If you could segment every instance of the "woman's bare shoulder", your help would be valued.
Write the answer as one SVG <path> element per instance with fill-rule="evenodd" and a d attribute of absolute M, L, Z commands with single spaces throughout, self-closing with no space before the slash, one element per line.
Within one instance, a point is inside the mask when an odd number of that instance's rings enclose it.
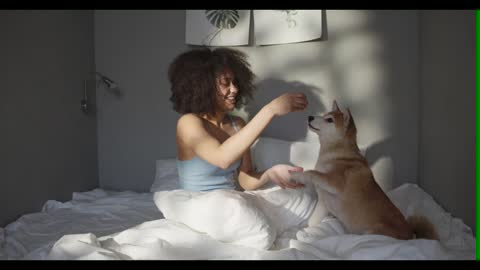
<path fill-rule="evenodd" d="M 183 115 L 178 119 L 177 124 L 177 132 L 184 133 L 181 131 L 185 131 L 187 132 L 192 129 L 198 129 L 199 127 L 203 127 L 202 120 L 200 117 L 192 113 L 188 113 Z"/>
<path fill-rule="evenodd" d="M 193 123 L 201 123 L 201 118 L 195 114 L 193 113 L 187 113 L 185 114 L 184 114 L 178 119 L 177 124 L 180 125 L 188 124 Z"/>

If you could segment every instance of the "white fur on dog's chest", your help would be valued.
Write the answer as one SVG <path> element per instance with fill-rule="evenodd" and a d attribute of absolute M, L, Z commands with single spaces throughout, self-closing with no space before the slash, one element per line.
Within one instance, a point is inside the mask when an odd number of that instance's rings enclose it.
<path fill-rule="evenodd" d="M 318 163 L 315 167 L 315 170 L 323 173 L 326 173 L 332 170 L 333 169 L 333 165 L 331 164 L 322 164 Z"/>

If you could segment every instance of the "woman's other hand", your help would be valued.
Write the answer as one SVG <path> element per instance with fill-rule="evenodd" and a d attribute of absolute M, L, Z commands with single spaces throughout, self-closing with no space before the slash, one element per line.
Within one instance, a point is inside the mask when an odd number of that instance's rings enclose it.
<path fill-rule="evenodd" d="M 292 166 L 284 164 L 279 164 L 272 167 L 266 171 L 268 177 L 270 181 L 274 182 L 282 188 L 301 188 L 305 185 L 301 183 L 297 183 L 291 180 L 291 178 L 290 171 L 303 172 L 303 168 L 299 167 Z"/>

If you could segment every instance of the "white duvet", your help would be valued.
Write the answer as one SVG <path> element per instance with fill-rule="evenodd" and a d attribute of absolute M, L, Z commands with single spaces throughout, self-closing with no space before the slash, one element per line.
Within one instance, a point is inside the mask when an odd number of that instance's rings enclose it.
<path fill-rule="evenodd" d="M 405 215 L 418 214 L 426 215 L 435 225 L 441 241 L 419 239 L 405 241 L 379 235 L 356 235 L 346 234 L 342 225 L 336 218 L 327 217 L 318 226 L 306 227 L 306 218 L 310 214 L 316 199 L 308 188 L 301 190 L 282 190 L 277 187 L 273 187 L 257 192 L 244 192 L 223 191 L 204 193 L 181 191 L 167 191 L 155 193 L 154 200 L 156 205 L 166 218 L 149 221 L 117 233 L 104 236 L 88 233 L 65 235 L 56 242 L 47 254 L 46 259 L 71 260 L 75 259 L 170 260 L 214 260 L 237 259 L 256 260 L 260 259 L 275 260 L 363 259 L 436 259 L 440 260 L 455 259 L 475 259 L 475 240 L 469 227 L 443 210 L 432 198 L 416 185 L 405 184 L 387 194 Z"/>
<path fill-rule="evenodd" d="M 159 219 L 163 217 L 153 202 L 153 194 L 149 193 L 123 192 L 112 192 L 99 189 L 86 192 L 73 193 L 73 200 L 63 203 L 52 200 L 45 202 L 42 211 L 24 215 L 17 220 L 0 229 L 0 260 L 32 259 L 37 260 L 45 259 L 54 243 L 64 235 L 84 233 L 94 233 L 98 236 L 103 236 L 122 231 L 147 221 Z"/>

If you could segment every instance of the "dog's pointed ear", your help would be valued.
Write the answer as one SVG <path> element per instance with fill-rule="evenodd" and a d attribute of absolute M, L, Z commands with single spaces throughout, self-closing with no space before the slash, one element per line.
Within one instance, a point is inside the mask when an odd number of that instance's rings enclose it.
<path fill-rule="evenodd" d="M 351 131 L 356 132 L 356 126 L 352 115 L 349 108 L 348 109 L 347 107 L 346 112 L 343 113 L 344 119 L 345 130 L 347 131 Z"/>
<path fill-rule="evenodd" d="M 337 100 L 334 100 L 332 106 L 332 111 L 340 111 L 339 107 L 336 101 Z"/>

